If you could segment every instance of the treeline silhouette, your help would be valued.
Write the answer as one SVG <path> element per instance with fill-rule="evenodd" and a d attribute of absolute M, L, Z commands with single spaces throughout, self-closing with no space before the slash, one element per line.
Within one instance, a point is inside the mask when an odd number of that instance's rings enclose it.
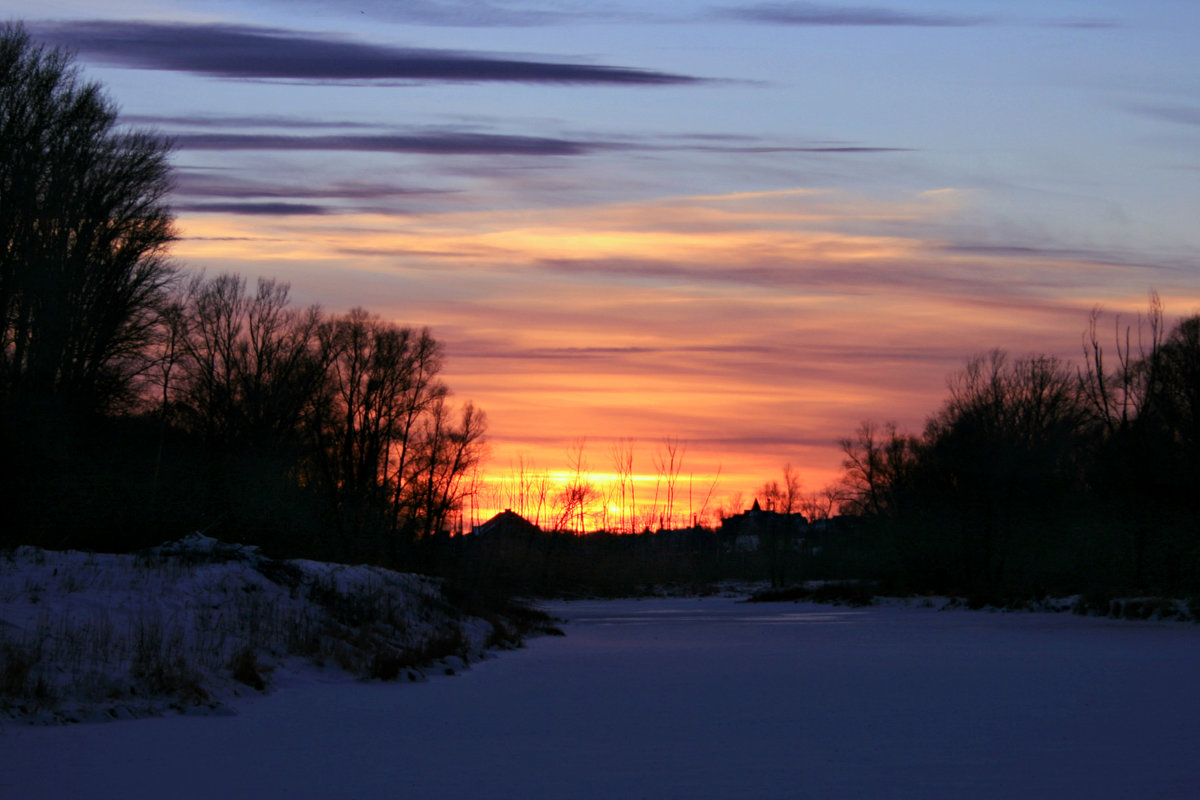
<path fill-rule="evenodd" d="M 1200 316 L 1167 327 L 1157 297 L 1140 323 L 1102 333 L 1099 311 L 1089 320 L 1081 367 L 1050 356 L 1012 358 L 999 350 L 974 359 L 951 383 L 949 397 L 918 436 L 869 422 L 843 442 L 847 473 L 835 496 L 854 522 L 816 528 L 770 553 L 739 554 L 711 530 L 625 536 L 531 533 L 519 538 L 445 537 L 484 454 L 485 416 L 470 404 L 455 408 L 441 379 L 442 351 L 429 332 L 395 325 L 358 308 L 342 315 L 290 305 L 287 284 L 261 279 L 252 290 L 238 275 L 186 278 L 167 258 L 175 234 L 170 207 L 169 143 L 152 133 L 119 127 L 115 108 L 97 84 L 82 81 L 68 54 L 34 44 L 19 24 L 0 28 L 0 469 L 0 548 L 21 544 L 129 551 L 199 530 L 227 540 L 259 544 L 275 555 L 365 561 L 443 574 L 516 592 L 628 591 L 669 582 L 698 585 L 723 578 L 865 578 L 889 590 L 967 595 L 982 602 L 1057 594 L 1200 594 Z M 584 479 L 581 447 L 575 481 L 567 486 L 560 525 L 584 529 L 593 493 Z M 631 447 L 614 452 L 620 483 L 619 526 L 635 529 Z M 679 454 L 672 448 L 660 471 L 669 477 L 659 528 L 673 516 Z M 800 489 L 786 467 L 784 484 L 763 492 L 790 513 Z"/>
<path fill-rule="evenodd" d="M 175 232 L 166 198 L 170 190 L 169 143 L 152 133 L 118 127 L 116 110 L 98 84 L 83 82 L 67 53 L 35 44 L 19 24 L 0 28 L 0 459 L 1 543 L 128 551 L 201 529 L 221 538 L 260 544 L 279 554 L 396 562 L 407 544 L 444 529 L 468 488 L 465 483 L 482 456 L 485 416 L 470 404 L 455 409 L 439 376 L 443 351 L 427 331 L 398 326 L 356 309 L 340 316 L 290 306 L 286 284 L 261 279 L 252 292 L 238 275 L 186 278 L 167 258 Z"/>
<path fill-rule="evenodd" d="M 764 506 L 786 514 L 803 508 L 809 520 L 772 545 L 742 552 L 727 532 L 696 528 L 617 536 L 599 531 L 582 536 L 526 531 L 458 545 L 439 559 L 445 568 L 472 580 L 490 579 L 519 594 L 629 594 L 668 584 L 695 590 L 722 580 L 772 581 L 773 586 L 824 580 L 831 597 L 859 601 L 873 593 L 934 594 L 962 597 L 974 605 L 1019 603 L 1081 594 L 1077 609 L 1108 612 L 1112 598 L 1146 596 L 1200 598 L 1200 315 L 1167 324 L 1159 298 L 1153 294 L 1148 312 L 1129 325 L 1094 310 L 1083 335 L 1083 359 L 1076 363 L 1051 355 L 1014 357 L 999 349 L 972 358 L 949 382 L 949 395 L 918 435 L 901 432 L 894 423 L 865 422 L 841 443 L 845 458 L 842 481 L 806 502 L 791 468 L 784 468 L 784 483 L 768 482 L 757 493 Z M 841 514 L 826 518 L 833 504 Z M 811 597 L 812 587 L 794 596 Z"/>
<path fill-rule="evenodd" d="M 193 279 L 181 294 L 163 294 L 161 311 L 143 350 L 129 355 L 143 359 L 120 392 L 121 409 L 93 407 L 64 391 L 41 393 L 19 386 L 4 386 L 4 452 L 8 542 L 109 550 L 137 549 L 198 529 L 228 540 L 259 544 L 278 554 L 396 563 L 403 560 L 406 545 L 444 529 L 470 487 L 468 480 L 484 453 L 485 416 L 471 404 L 453 407 L 439 376 L 443 352 L 428 332 L 386 322 L 358 308 L 340 316 L 289 306 L 284 285 L 261 279 L 252 293 L 237 275 Z"/>
<path fill-rule="evenodd" d="M 1100 603 L 1117 594 L 1200 595 L 1200 319 L 1189 316 L 1168 329 L 1156 294 L 1147 315 L 1129 326 L 1115 320 L 1111 337 L 1101 330 L 1102 314 L 1094 311 L 1085 335 L 1082 367 L 1048 355 L 1013 358 L 999 350 L 974 358 L 950 383 L 948 398 L 919 435 L 901 434 L 893 424 L 865 423 L 842 444 L 845 455 L 844 510 L 861 517 L 855 537 L 831 541 L 807 567 L 809 575 L 873 579 L 894 590 L 967 596 L 983 603 L 1079 593 Z"/>

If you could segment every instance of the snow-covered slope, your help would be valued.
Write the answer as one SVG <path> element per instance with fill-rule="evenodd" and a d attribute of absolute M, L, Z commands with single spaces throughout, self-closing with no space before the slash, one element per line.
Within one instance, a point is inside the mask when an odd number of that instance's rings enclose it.
<path fill-rule="evenodd" d="M 50 551 L 25 547 L 0 557 L 0 717 L 55 721 L 143 716 L 171 708 L 192 713 L 222 711 L 236 695 L 268 688 L 273 671 L 281 666 L 307 663 L 343 670 L 362 678 L 418 679 L 431 665 L 444 672 L 480 655 L 487 646 L 511 639 L 501 619 L 466 616 L 448 600 L 439 580 L 380 568 L 265 558 L 254 548 L 227 544 L 197 534 L 134 556 Z"/>

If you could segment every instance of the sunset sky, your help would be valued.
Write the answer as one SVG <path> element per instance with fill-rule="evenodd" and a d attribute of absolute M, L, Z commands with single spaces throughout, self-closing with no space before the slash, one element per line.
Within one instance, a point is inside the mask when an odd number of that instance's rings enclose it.
<path fill-rule="evenodd" d="M 445 377 L 458 400 L 472 400 L 488 413 L 494 472 L 525 456 L 543 469 L 565 468 L 570 443 L 584 437 L 591 469 L 605 473 L 613 440 L 637 439 L 635 472 L 650 473 L 654 448 L 667 436 L 687 443 L 683 472 L 699 484 L 721 468 L 720 494 L 751 491 L 791 462 L 810 491 L 836 479 L 841 467 L 837 441 L 869 418 L 916 431 L 944 398 L 946 378 L 972 355 L 993 347 L 1076 357 L 1093 306 L 1132 319 L 1157 289 L 1171 318 L 1200 311 L 1200 4 L 1190 0 L 866 0 L 865 4 L 683 1 L 167 0 L 9 0 L 5 11 L 39 38 L 75 49 L 87 75 L 105 84 L 127 122 L 155 128 L 176 140 L 178 242 L 173 252 L 181 267 L 287 280 L 295 300 L 340 312 L 357 305 L 404 324 L 429 327 L 447 349 Z"/>

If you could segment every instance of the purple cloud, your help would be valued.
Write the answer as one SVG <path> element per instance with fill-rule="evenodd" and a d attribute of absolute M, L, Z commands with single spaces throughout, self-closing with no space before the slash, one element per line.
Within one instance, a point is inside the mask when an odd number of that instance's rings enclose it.
<path fill-rule="evenodd" d="M 426 25 L 476 27 L 522 27 L 561 24 L 579 21 L 610 19 L 612 15 L 590 9 L 566 10 L 537 9 L 524 7 L 514 8 L 508 3 L 485 0 L 358 0 L 348 8 L 342 8 L 325 0 L 272 0 L 275 4 L 293 11 L 300 5 L 316 11 L 332 14 L 349 13 L 358 14 L 368 19 L 389 19 Z"/>
<path fill-rule="evenodd" d="M 1169 104 L 1131 103 L 1125 106 L 1131 112 L 1163 121 L 1187 125 L 1200 125 L 1200 106 Z"/>
<path fill-rule="evenodd" d="M 860 154 L 906 152 L 913 152 L 913 148 L 870 146 L 850 145 L 836 146 L 832 145 L 814 146 L 765 145 L 725 146 L 713 146 L 709 145 L 693 146 L 689 149 L 701 152 L 725 152 L 755 154 L 790 153 L 831 154 Z"/>
<path fill-rule="evenodd" d="M 616 146 L 562 139 L 510 135 L 467 133 L 448 131 L 433 131 L 419 134 L 337 135 L 303 136 L 268 134 L 184 134 L 173 137 L 173 141 L 180 150 L 221 150 L 336 151 L 410 153 L 441 155 L 500 155 L 563 156 L 582 155 L 601 148 L 611 148 Z"/>
<path fill-rule="evenodd" d="M 176 173 L 175 189 L 177 194 L 195 198 L 202 197 L 247 200 L 254 198 L 269 198 L 288 201 L 318 199 L 376 200 L 432 196 L 450 194 L 444 190 L 406 187 L 387 183 L 343 181 L 316 186 L 296 184 L 268 179 L 245 179 L 225 170 L 180 169 Z"/>
<path fill-rule="evenodd" d="M 240 203 L 235 202 L 217 203 L 208 203 L 176 204 L 175 209 L 179 211 L 198 213 L 230 213 L 242 215 L 264 215 L 279 216 L 302 215 L 322 215 L 330 212 L 322 205 L 284 202 Z"/>
<path fill-rule="evenodd" d="M 789 3 L 768 3 L 723 7 L 714 10 L 714 14 L 720 17 L 760 23 L 817 26 L 894 26 L 917 27 L 960 27 L 987 24 L 991 21 L 985 18 L 953 15 L 916 13 L 875 7 L 793 2 Z"/>
<path fill-rule="evenodd" d="M 384 46 L 329 36 L 279 29 L 234 25 L 200 25 L 130 21 L 76 21 L 60 23 L 43 23 L 29 26 L 37 36 L 80 52 L 82 56 L 110 64 L 138 68 L 180 71 L 224 78 L 324 81 L 405 81 L 514 82 L 619 85 L 672 85 L 701 83 L 702 78 L 633 68 L 518 59 L 481 53 Z"/>

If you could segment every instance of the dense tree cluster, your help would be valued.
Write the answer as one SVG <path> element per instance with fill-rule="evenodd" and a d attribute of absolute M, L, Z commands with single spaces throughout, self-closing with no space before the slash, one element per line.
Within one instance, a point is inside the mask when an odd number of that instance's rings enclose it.
<path fill-rule="evenodd" d="M 174 273 L 164 258 L 173 235 L 171 216 L 164 200 L 170 184 L 165 144 L 151 134 L 118 130 L 116 109 L 96 84 L 82 82 L 64 53 L 35 46 L 23 30 L 9 25 L 0 32 L 0 392 L 6 399 L 32 406 L 51 401 L 85 410 L 112 408 L 126 400 L 141 352 L 152 336 L 153 313 Z"/>
<path fill-rule="evenodd" d="M 1200 590 L 1200 340 L 1200 317 L 1185 318 L 1168 331 L 1156 297 L 1146 318 L 1136 325 L 1117 327 L 1112 346 L 1106 346 L 1094 313 L 1085 340 L 1085 365 L 1080 368 L 1048 355 L 1014 359 L 999 350 L 974 359 L 951 380 L 949 397 L 919 436 L 902 435 L 892 426 L 864 425 L 844 443 L 846 509 L 868 520 L 874 538 L 855 542 L 857 569 L 914 589 L 992 597 L 1032 596 L 1053 592 L 1144 592 L 1192 594 Z"/>
<path fill-rule="evenodd" d="M 55 547 L 132 548 L 202 529 L 291 553 L 396 560 L 411 542 L 444 531 L 470 488 L 469 479 L 483 455 L 485 416 L 471 405 L 455 409 L 440 378 L 443 352 L 430 333 L 386 322 L 359 308 L 340 316 L 290 306 L 286 284 L 261 279 L 253 292 L 238 275 L 185 279 L 165 256 L 174 231 L 165 198 L 170 186 L 168 143 L 150 133 L 118 129 L 116 110 L 97 85 L 81 81 L 68 55 L 35 45 L 19 25 L 0 30 L 0 404 L 5 520 L 0 545 L 27 542 Z"/>
<path fill-rule="evenodd" d="M 271 280 L 259 280 L 253 293 L 239 276 L 223 275 L 210 279 L 194 278 L 164 321 L 162 345 L 150 395 L 159 397 L 158 416 L 205 450 L 213 496 L 230 498 L 252 486 L 250 498 L 287 500 L 259 507 L 302 528 L 317 524 L 333 554 L 389 559 L 403 542 L 444 532 L 471 486 L 469 479 L 483 456 L 485 416 L 470 403 L 456 411 L 447 400 L 448 390 L 438 377 L 442 364 L 441 348 L 427 330 L 416 330 L 384 321 L 358 307 L 343 315 L 327 315 L 318 308 L 294 309 L 288 303 L 288 287 Z M 211 512 L 216 519 L 246 519 L 250 509 L 236 505 Z M 258 527 L 278 525 L 268 518 L 257 521 Z"/>

